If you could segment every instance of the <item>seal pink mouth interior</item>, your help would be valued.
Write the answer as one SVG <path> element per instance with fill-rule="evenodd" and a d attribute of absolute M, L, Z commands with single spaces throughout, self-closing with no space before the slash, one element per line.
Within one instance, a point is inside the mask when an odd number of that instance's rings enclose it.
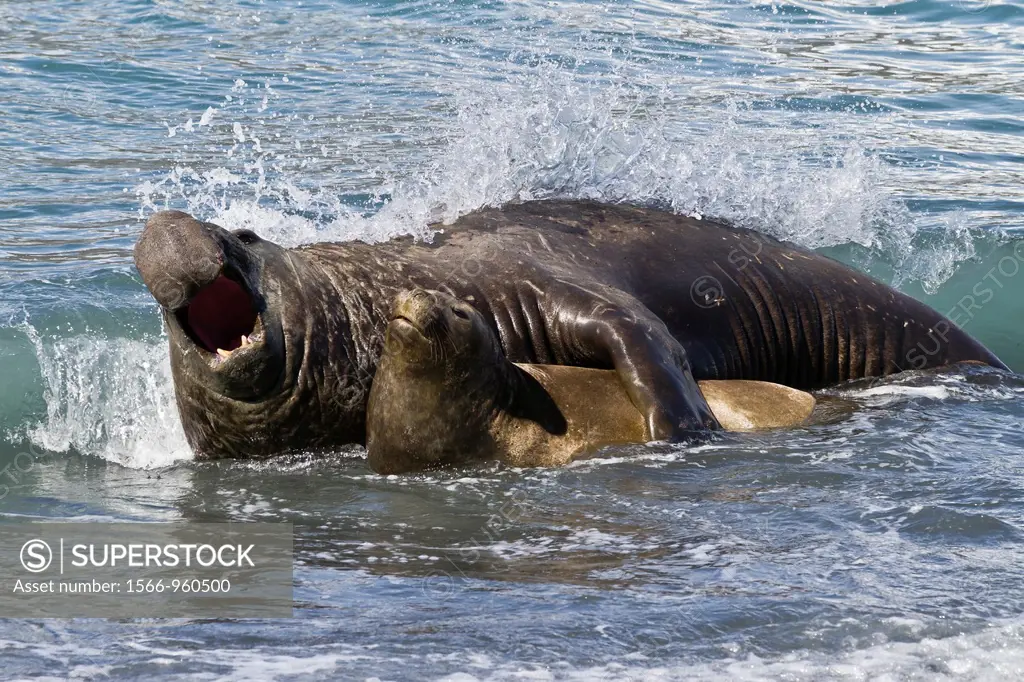
<path fill-rule="evenodd" d="M 250 296 L 241 285 L 221 274 L 215 281 L 201 290 L 188 304 L 185 318 L 195 340 L 208 351 L 214 352 L 218 349 L 230 351 L 241 346 L 241 336 L 251 334 L 255 327 L 257 316 Z"/>

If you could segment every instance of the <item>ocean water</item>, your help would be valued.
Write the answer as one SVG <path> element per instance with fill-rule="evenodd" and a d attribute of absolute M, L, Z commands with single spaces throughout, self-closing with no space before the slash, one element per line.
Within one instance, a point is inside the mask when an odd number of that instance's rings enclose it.
<path fill-rule="evenodd" d="M 258 621 L 0 620 L 0 679 L 575 679 L 1004 680 L 1024 675 L 1024 375 L 976 369 L 835 388 L 858 408 L 837 421 L 784 432 L 736 435 L 700 447 L 634 446 L 560 470 L 512 470 L 495 466 L 400 478 L 371 475 L 359 450 L 262 462 L 193 463 L 180 430 L 158 312 L 131 265 L 131 248 L 147 215 L 169 206 L 289 244 L 413 234 L 483 206 L 546 196 L 633 202 L 725 218 L 821 250 L 923 299 L 966 327 L 1017 371 L 1024 371 L 1024 3 L 987 0 L 736 2 L 599 1 L 199 1 L 0 3 L 0 469 L 0 520 L 283 521 L 296 523 L 295 619 Z"/>

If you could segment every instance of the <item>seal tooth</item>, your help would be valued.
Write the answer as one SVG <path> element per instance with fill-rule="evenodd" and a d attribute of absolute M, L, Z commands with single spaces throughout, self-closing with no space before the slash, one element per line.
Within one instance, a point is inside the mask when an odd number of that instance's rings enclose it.
<path fill-rule="evenodd" d="M 245 347 L 251 344 L 251 342 L 250 338 L 246 335 L 242 335 L 241 338 L 241 347 Z"/>
<path fill-rule="evenodd" d="M 228 351 L 220 348 L 217 349 L 217 354 L 224 358 L 228 358 L 232 355 L 232 351 Z"/>

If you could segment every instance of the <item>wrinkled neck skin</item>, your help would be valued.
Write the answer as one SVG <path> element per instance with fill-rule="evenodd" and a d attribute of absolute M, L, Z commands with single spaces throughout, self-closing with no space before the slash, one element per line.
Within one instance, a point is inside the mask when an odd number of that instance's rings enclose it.
<path fill-rule="evenodd" d="M 315 249 L 288 250 L 266 241 L 251 247 L 256 254 L 245 277 L 257 292 L 256 298 L 264 329 L 266 352 L 225 376 L 213 370 L 165 309 L 177 402 L 187 439 L 199 459 L 231 457 L 262 457 L 291 451 L 318 452 L 365 441 L 365 409 L 388 312 L 373 305 L 377 301 L 387 304 L 398 287 L 392 283 L 369 278 L 362 270 L 368 244 L 346 245 L 352 256 L 327 262 L 317 256 Z"/>

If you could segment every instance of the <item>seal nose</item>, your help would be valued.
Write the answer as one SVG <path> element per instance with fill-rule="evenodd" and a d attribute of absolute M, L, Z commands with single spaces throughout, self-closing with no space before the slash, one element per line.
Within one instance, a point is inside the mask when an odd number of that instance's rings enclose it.
<path fill-rule="evenodd" d="M 169 310 L 175 310 L 186 304 L 204 287 L 215 281 L 222 271 L 225 254 L 215 226 L 203 223 L 180 211 L 164 211 L 151 216 L 134 248 L 134 260 L 145 284 L 159 304 Z"/>
<path fill-rule="evenodd" d="M 428 330 L 439 318 L 438 298 L 436 293 L 423 289 L 415 289 L 401 292 L 396 296 L 392 311 L 392 318 L 400 317 L 406 319 L 422 330 Z"/>

